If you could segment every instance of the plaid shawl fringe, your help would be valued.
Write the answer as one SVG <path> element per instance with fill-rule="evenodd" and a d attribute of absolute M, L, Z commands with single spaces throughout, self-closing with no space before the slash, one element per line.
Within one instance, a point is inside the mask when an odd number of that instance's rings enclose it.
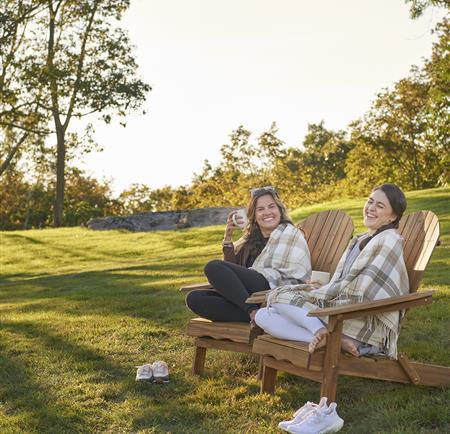
<path fill-rule="evenodd" d="M 392 228 L 381 233 L 370 241 L 357 258 L 346 276 L 341 275 L 347 255 L 359 238 L 354 238 L 342 257 L 330 282 L 318 289 L 313 289 L 309 284 L 282 286 L 273 289 L 268 296 L 268 305 L 279 303 L 292 304 L 310 310 L 320 308 L 373 301 L 409 293 L 409 284 L 406 268 L 403 257 L 403 238 Z M 392 358 L 397 358 L 397 344 L 400 321 L 405 312 L 401 311 L 383 313 L 368 317 L 344 321 L 343 333 L 358 340 L 383 348 L 386 355 Z"/>

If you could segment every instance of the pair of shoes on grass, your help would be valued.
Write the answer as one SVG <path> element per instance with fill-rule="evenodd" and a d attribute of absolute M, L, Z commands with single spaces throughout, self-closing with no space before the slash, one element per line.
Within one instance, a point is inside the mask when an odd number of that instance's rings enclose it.
<path fill-rule="evenodd" d="M 166 362 L 162 361 L 156 361 L 151 364 L 146 364 L 137 367 L 136 381 L 142 381 L 158 383 L 169 383 L 169 375 L 168 366 Z"/>
<path fill-rule="evenodd" d="M 337 404 L 333 402 L 328 406 L 326 397 L 322 397 L 319 404 L 308 402 L 294 413 L 294 417 L 292 420 L 280 422 L 278 426 L 282 429 L 295 434 L 318 434 L 333 433 L 338 431 L 343 428 L 344 423 L 343 419 L 339 417 L 336 411 Z"/>

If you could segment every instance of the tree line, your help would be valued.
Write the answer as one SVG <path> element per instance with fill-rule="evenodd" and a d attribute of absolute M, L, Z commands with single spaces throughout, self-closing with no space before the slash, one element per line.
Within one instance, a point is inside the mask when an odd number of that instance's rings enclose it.
<path fill-rule="evenodd" d="M 220 148 L 221 161 L 214 167 L 207 160 L 189 185 L 154 189 L 142 184 L 134 184 L 114 198 L 110 183 L 92 178 L 75 166 L 73 156 L 95 149 L 92 124 L 82 136 L 71 133 L 68 128 L 71 119 L 97 112 L 109 123 L 113 115 L 124 116 L 130 110 L 139 108 L 149 87 L 136 76 L 137 69 L 126 33 L 107 24 L 113 19 L 119 19 L 128 4 L 126 0 L 94 1 L 8 1 L 0 19 L 6 24 L 0 34 L 1 53 L 0 90 L 0 137 L 2 141 L 0 159 L 0 229 L 9 229 L 84 224 L 91 217 L 199 207 L 241 205 L 247 201 L 249 188 L 274 184 L 290 208 L 325 200 L 364 194 L 374 185 L 384 182 L 397 182 L 405 191 L 449 185 L 449 124 L 448 120 L 449 76 L 449 23 L 446 18 L 436 27 L 437 39 L 432 48 L 432 55 L 420 66 L 413 66 L 408 76 L 378 93 L 369 110 L 343 130 L 334 131 L 326 128 L 325 121 L 309 124 L 307 133 L 300 146 L 288 146 L 279 138 L 276 122 L 256 137 L 242 125 L 231 132 L 229 141 Z M 443 3 L 438 1 L 411 1 L 411 15 L 419 16 L 427 5 Z M 32 45 L 24 42 L 25 26 L 34 25 Z M 42 34 L 50 35 L 55 31 L 56 39 L 42 43 Z M 53 133 L 57 145 L 49 147 L 47 138 Z M 68 50 L 70 40 L 76 40 L 75 48 Z"/>

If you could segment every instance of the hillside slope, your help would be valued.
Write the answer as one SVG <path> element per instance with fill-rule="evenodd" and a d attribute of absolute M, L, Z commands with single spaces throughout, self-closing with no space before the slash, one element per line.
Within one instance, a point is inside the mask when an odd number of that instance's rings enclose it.
<path fill-rule="evenodd" d="M 61 432 L 224 433 L 274 433 L 278 422 L 290 416 L 292 412 L 308 400 L 318 401 L 319 387 L 315 383 L 285 375 L 280 376 L 276 396 L 258 395 L 257 361 L 249 356 L 212 351 L 207 355 L 206 375 L 199 379 L 189 375 L 193 352 L 191 339 L 185 336 L 185 325 L 192 315 L 186 308 L 178 286 L 203 280 L 202 269 L 207 260 L 221 256 L 222 227 L 212 227 L 148 233 L 96 232 L 81 228 L 73 228 L 2 232 L 0 262 L 0 432 Z M 346 422 L 343 432 L 355 433 L 382 432 L 411 433 L 450 432 L 447 414 L 449 390 L 424 388 L 342 377 L 338 394 L 339 412 Z M 399 349 L 408 353 L 411 358 L 450 366 L 449 336 L 450 320 L 449 252 L 450 236 L 450 188 L 407 193 L 410 212 L 430 208 L 440 217 L 442 244 L 436 248 L 421 287 L 439 290 L 432 305 L 410 311 L 400 337 Z M 170 365 L 171 382 L 165 386 L 135 383 L 135 366 L 158 359 L 166 360 Z M 353 218 L 358 231 L 362 230 L 361 211 L 364 199 L 354 199 L 307 207 L 291 212 L 296 221 L 314 212 L 330 208 L 346 210 Z"/>

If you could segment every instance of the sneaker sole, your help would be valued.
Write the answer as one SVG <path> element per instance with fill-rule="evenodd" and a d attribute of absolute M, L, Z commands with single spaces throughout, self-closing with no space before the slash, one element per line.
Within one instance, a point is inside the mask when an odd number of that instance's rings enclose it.
<path fill-rule="evenodd" d="M 141 381 L 151 383 L 155 380 L 152 378 L 136 378 L 136 381 Z"/>
<path fill-rule="evenodd" d="M 343 428 L 344 422 L 343 420 L 337 422 L 332 426 L 327 428 L 319 433 L 317 434 L 325 434 L 337 432 Z"/>
<path fill-rule="evenodd" d="M 342 429 L 342 428 L 344 424 L 344 420 L 337 422 L 332 426 L 326 428 L 326 429 L 319 431 L 315 431 L 315 434 L 325 434 L 337 432 Z M 291 433 L 296 431 L 290 431 L 288 426 L 287 431 Z M 297 425 L 295 424 L 291 424 L 291 426 Z"/>
<path fill-rule="evenodd" d="M 159 384 L 164 383 L 168 383 L 169 381 L 169 377 L 167 376 L 165 377 L 154 377 L 153 380 L 154 383 L 158 383 Z"/>

